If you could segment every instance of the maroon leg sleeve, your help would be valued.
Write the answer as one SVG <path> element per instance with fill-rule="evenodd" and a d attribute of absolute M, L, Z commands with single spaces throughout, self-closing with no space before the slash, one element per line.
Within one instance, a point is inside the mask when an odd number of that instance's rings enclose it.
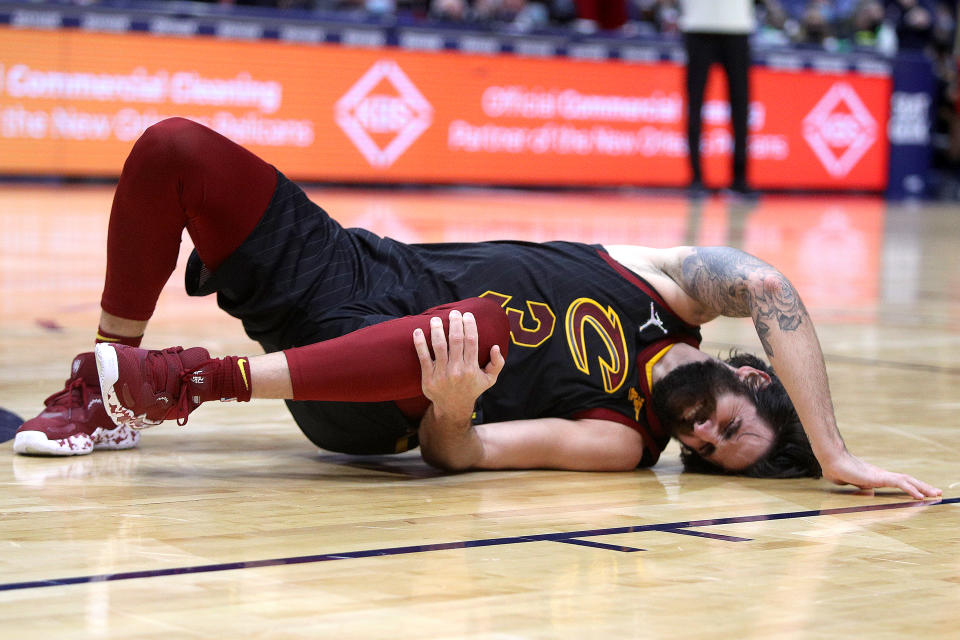
<path fill-rule="evenodd" d="M 109 313 L 132 320 L 149 320 L 161 291 L 175 267 L 183 229 L 187 228 L 200 257 L 209 268 L 214 269 L 239 246 L 256 225 L 269 203 L 276 185 L 276 172 L 273 167 L 242 147 L 202 125 L 182 118 L 170 118 L 148 128 L 135 144 L 124 165 L 114 197 L 108 230 L 106 279 L 100 306 Z"/>
<path fill-rule="evenodd" d="M 368 402 L 411 400 L 401 404 L 401 409 L 417 405 L 416 399 L 422 399 L 420 363 L 413 343 L 413 331 L 419 326 L 430 340 L 429 320 L 436 316 L 443 320 L 445 333 L 449 331 L 449 312 L 454 309 L 473 313 L 477 321 L 479 336 L 479 363 L 482 368 L 488 363 L 492 345 L 499 345 L 503 355 L 507 355 L 510 340 L 507 316 L 498 302 L 488 298 L 472 298 L 432 308 L 419 315 L 404 317 L 362 329 L 335 339 L 284 351 L 290 370 L 294 400 L 310 400 Z"/>

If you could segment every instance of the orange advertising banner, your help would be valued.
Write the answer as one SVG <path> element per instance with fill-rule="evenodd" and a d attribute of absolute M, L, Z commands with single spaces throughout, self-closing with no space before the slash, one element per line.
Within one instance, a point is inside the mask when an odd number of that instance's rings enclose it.
<path fill-rule="evenodd" d="M 682 67 L 669 63 L 635 63 L 363 48 L 256 41 L 169 37 L 135 33 L 109 34 L 75 30 L 41 31 L 0 27 L 0 174 L 117 176 L 131 145 L 147 126 L 169 115 L 198 120 L 253 150 L 294 179 L 339 182 L 399 182 L 552 185 L 683 185 L 688 179 Z M 891 87 L 890 77 L 807 71 L 778 71 L 756 67 L 752 72 L 749 151 L 751 181 L 760 188 L 881 189 L 886 185 L 888 147 L 886 131 Z M 721 74 L 711 79 L 705 108 L 702 147 L 707 181 L 719 185 L 728 181 L 732 142 Z"/>

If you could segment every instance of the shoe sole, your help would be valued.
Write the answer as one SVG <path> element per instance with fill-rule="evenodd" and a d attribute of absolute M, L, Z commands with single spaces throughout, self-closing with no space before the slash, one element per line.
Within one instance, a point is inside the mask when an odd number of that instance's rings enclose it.
<path fill-rule="evenodd" d="M 86 455 L 93 451 L 94 445 L 89 437 L 83 438 L 76 436 L 71 436 L 62 440 L 49 440 L 44 433 L 37 431 L 23 431 L 16 434 L 14 440 L 13 449 L 15 453 L 23 455 L 64 456 Z M 68 441 L 75 438 L 79 441 L 76 449 L 70 447 Z"/>
<path fill-rule="evenodd" d="M 123 450 L 137 447 L 140 437 L 139 432 L 126 426 L 121 426 L 111 430 L 100 428 L 94 431 L 92 438 L 93 442 L 93 448 L 96 450 Z"/>
<path fill-rule="evenodd" d="M 116 352 L 110 344 L 102 343 L 95 346 L 95 357 L 102 397 L 104 401 L 104 407 L 108 416 L 118 426 L 128 426 L 135 429 L 140 428 L 140 421 L 133 411 L 123 406 L 118 400 L 115 386 L 119 378 L 119 367 Z"/>
<path fill-rule="evenodd" d="M 118 427 L 111 430 L 100 428 L 96 429 L 91 437 L 81 433 L 61 439 L 49 439 L 42 431 L 28 431 L 18 432 L 14 437 L 13 449 L 15 453 L 23 455 L 48 456 L 73 456 L 90 454 L 95 450 L 122 450 L 134 448 L 139 444 L 139 433 L 126 427 Z"/>

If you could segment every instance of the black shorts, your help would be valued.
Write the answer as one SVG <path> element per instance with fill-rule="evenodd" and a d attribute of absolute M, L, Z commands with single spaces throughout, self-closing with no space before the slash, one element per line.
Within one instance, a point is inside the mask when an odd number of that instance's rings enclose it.
<path fill-rule="evenodd" d="M 345 229 L 280 173 L 277 186 L 266 212 L 248 238 L 213 273 L 204 266 L 195 250 L 190 256 L 186 272 L 186 290 L 191 297 L 216 293 L 219 307 L 242 321 L 245 332 L 269 353 L 334 338 L 363 327 L 422 311 L 417 300 L 415 279 L 419 269 L 416 256 L 404 244 L 358 229 Z M 416 423 L 406 418 L 392 402 L 366 403 L 287 401 L 287 406 L 301 430 L 315 444 L 324 449 L 353 454 L 397 453 L 417 447 Z"/>
<path fill-rule="evenodd" d="M 300 402 L 287 400 L 286 404 L 294 419 L 308 439 L 319 447 L 326 450 L 358 455 L 372 455 L 402 453 L 418 446 L 417 423 L 406 418 L 392 402 L 364 403 L 304 401 Z"/>

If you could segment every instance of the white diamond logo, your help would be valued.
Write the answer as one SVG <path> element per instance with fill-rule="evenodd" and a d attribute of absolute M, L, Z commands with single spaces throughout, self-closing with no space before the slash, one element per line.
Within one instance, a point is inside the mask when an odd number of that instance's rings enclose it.
<path fill-rule="evenodd" d="M 803 120 L 803 135 L 829 174 L 834 177 L 841 178 L 847 175 L 877 139 L 877 123 L 849 83 L 839 82 L 833 85 Z"/>
<path fill-rule="evenodd" d="M 348 91 L 335 105 L 335 120 L 373 168 L 385 168 L 391 166 L 432 123 L 433 108 L 395 61 L 381 60 L 373 65 Z M 396 91 L 388 93 L 383 90 L 384 83 L 389 84 Z"/>

